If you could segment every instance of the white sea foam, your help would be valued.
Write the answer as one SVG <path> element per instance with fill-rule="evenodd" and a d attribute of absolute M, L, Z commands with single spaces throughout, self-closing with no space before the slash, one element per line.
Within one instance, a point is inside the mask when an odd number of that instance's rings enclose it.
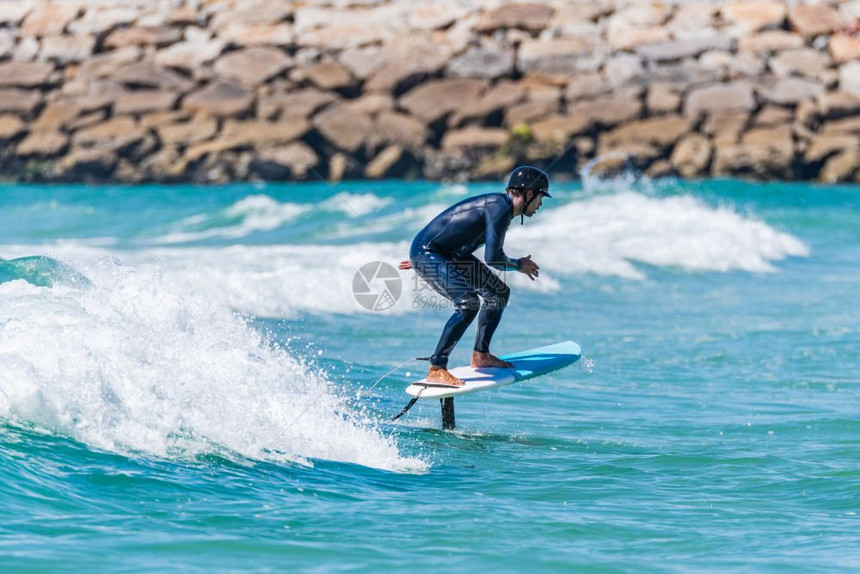
<path fill-rule="evenodd" d="M 772 263 L 790 256 L 807 256 L 810 250 L 802 241 L 751 217 L 742 215 L 730 207 L 712 207 L 691 196 L 654 197 L 631 191 L 588 197 L 539 214 L 524 227 L 512 225 L 508 243 L 532 253 L 543 269 L 560 273 L 593 273 L 639 279 L 646 275 L 634 264 L 638 262 L 657 266 L 674 267 L 697 271 L 730 271 L 769 272 L 774 270 Z"/>
<path fill-rule="evenodd" d="M 629 191 L 579 198 L 554 208 L 550 199 L 546 208 L 520 228 L 518 220 L 513 221 L 504 247 L 510 257 L 532 254 L 542 269 L 541 277 L 534 283 L 518 273 L 508 273 L 506 279 L 518 290 L 559 291 L 565 276 L 587 273 L 642 279 L 647 273 L 637 263 L 699 271 L 723 272 L 727 271 L 772 272 L 774 262 L 789 256 L 805 256 L 810 252 L 801 240 L 731 208 L 710 206 L 691 196 L 656 197 Z M 351 314 L 368 313 L 353 296 L 353 280 L 360 266 L 372 261 L 384 261 L 394 266 L 408 256 L 409 240 L 394 242 L 365 242 L 346 245 L 292 245 L 162 248 L 122 253 L 121 257 L 139 269 L 150 273 L 157 269 L 169 283 L 184 292 L 193 292 L 220 305 L 259 316 L 291 317 L 302 311 Z M 53 245 L 44 255 L 58 256 L 73 264 L 86 263 L 113 252 L 72 244 Z M 405 211 L 397 216 L 397 225 L 415 231 L 445 206 L 434 204 Z M 404 292 L 388 313 L 411 313 L 417 295 L 413 272 L 400 272 Z M 17 253 L 13 246 L 3 251 L 13 256 Z M 384 285 L 376 284 L 373 292 L 381 292 Z M 20 255 L 33 254 L 21 248 Z"/>
<path fill-rule="evenodd" d="M 346 192 L 341 192 L 321 203 L 323 209 L 345 212 L 350 217 L 359 217 L 373 212 L 392 203 L 391 198 L 381 198 L 373 194 L 353 194 Z"/>
<path fill-rule="evenodd" d="M 183 219 L 176 224 L 176 229 L 168 234 L 155 239 L 153 243 L 168 244 L 184 243 L 214 238 L 235 239 L 243 237 L 255 232 L 273 230 L 290 221 L 307 211 L 309 207 L 292 203 L 282 203 L 266 195 L 251 195 L 214 214 L 199 214 Z"/>
<path fill-rule="evenodd" d="M 306 213 L 312 209 L 319 209 L 335 212 L 341 212 L 352 218 L 364 216 L 390 204 L 392 200 L 388 198 L 381 198 L 373 194 L 352 194 L 344 192 L 336 195 L 316 206 L 287 202 L 281 202 L 267 195 L 261 194 L 246 196 L 228 207 L 213 213 L 194 214 L 176 223 L 172 231 L 153 240 L 154 244 L 178 244 L 216 238 L 225 239 L 238 239 L 256 232 L 274 230 Z"/>
<path fill-rule="evenodd" d="M 153 273 L 104 260 L 85 269 L 96 287 L 81 291 L 67 287 L 39 288 L 19 280 L 0 285 L 0 302 L 4 310 L 0 330 L 0 416 L 29 421 L 67 433 L 92 446 L 116 452 L 140 452 L 169 457 L 213 452 L 259 459 L 307 462 L 313 459 L 335 460 L 400 471 L 422 471 L 426 463 L 400 455 L 394 442 L 348 406 L 318 369 L 302 364 L 285 351 L 269 347 L 258 334 L 226 308 L 200 294 L 188 292 Z"/>

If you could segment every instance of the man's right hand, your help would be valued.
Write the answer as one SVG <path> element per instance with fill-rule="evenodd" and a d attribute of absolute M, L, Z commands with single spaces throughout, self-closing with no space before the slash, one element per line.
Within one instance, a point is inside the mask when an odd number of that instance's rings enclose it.
<path fill-rule="evenodd" d="M 531 259 L 531 255 L 527 255 L 529 256 L 518 258 L 519 266 L 518 271 L 525 274 L 533 281 L 539 276 L 539 266 Z"/>

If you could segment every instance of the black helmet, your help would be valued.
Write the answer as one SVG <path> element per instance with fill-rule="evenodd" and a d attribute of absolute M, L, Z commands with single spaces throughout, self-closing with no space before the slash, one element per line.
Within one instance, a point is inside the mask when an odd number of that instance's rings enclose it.
<path fill-rule="evenodd" d="M 519 166 L 511 174 L 508 182 L 507 189 L 525 190 L 530 189 L 534 190 L 547 197 L 553 197 L 548 193 L 549 185 L 548 175 L 540 169 L 530 166 Z"/>

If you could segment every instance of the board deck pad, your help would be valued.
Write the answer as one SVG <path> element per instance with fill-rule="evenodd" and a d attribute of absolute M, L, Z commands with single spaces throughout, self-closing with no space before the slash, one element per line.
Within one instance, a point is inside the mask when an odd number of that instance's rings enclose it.
<path fill-rule="evenodd" d="M 449 370 L 453 375 L 465 381 L 465 385 L 459 387 L 441 386 L 434 386 L 423 379 L 411 384 L 406 388 L 406 392 L 413 397 L 420 395 L 420 399 L 439 399 L 458 396 L 484 390 L 505 386 L 552 372 L 575 363 L 581 356 L 582 351 L 579 345 L 571 340 L 499 357 L 514 364 L 514 368 L 482 368 L 476 369 L 466 366 L 457 367 Z"/>

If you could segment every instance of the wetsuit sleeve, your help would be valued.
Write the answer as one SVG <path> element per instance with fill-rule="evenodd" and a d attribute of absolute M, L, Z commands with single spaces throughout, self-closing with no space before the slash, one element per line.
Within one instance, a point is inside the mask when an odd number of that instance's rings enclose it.
<path fill-rule="evenodd" d="M 488 266 L 503 270 L 514 270 L 519 269 L 519 261 L 508 257 L 503 250 L 505 236 L 510 220 L 508 216 L 508 206 L 503 204 L 489 204 L 485 212 L 486 222 L 485 247 L 484 259 Z"/>

